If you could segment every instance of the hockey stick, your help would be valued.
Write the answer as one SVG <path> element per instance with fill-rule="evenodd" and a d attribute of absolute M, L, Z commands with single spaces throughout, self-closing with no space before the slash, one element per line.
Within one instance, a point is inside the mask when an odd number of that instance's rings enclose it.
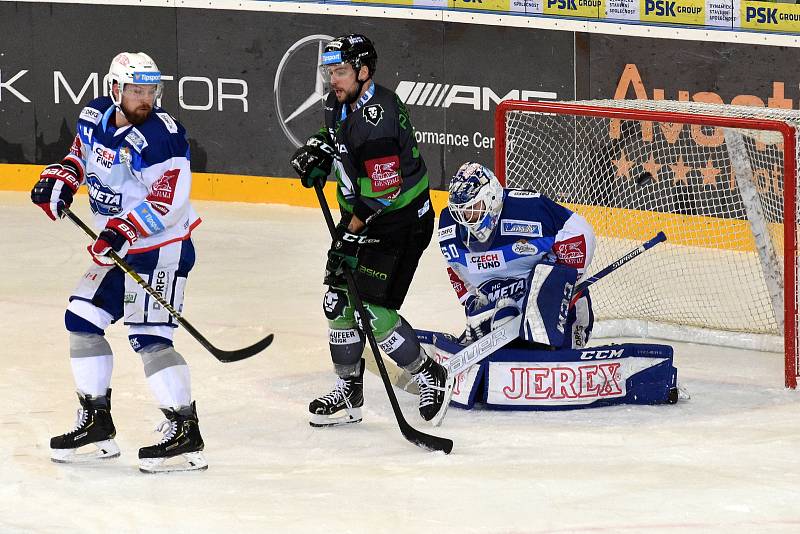
<path fill-rule="evenodd" d="M 635 249 L 629 252 L 614 262 L 582 282 L 576 286 L 570 305 L 571 307 L 578 300 L 585 289 L 597 281 L 614 271 L 634 258 L 658 244 L 667 240 L 666 236 L 662 230 L 658 234 Z"/>
<path fill-rule="evenodd" d="M 260 352 L 270 345 L 274 336 L 270 334 L 255 344 L 238 350 L 230 351 L 222 350 L 214 346 L 198 331 L 171 305 L 126 262 L 115 252 L 111 251 L 107 254 L 119 268 L 127 274 L 177 320 L 201 345 L 220 361 L 226 363 L 242 360 L 250 357 Z M 96 233 L 68 208 L 64 207 L 63 212 L 72 222 L 82 230 L 93 240 L 97 239 Z"/>
<path fill-rule="evenodd" d="M 368 323 L 366 310 L 358 292 L 352 272 L 345 267 L 344 272 L 349 294 L 361 319 L 363 331 L 366 335 L 391 405 L 402 434 L 408 441 L 422 448 L 433 451 L 442 451 L 447 454 L 451 452 L 453 445 L 452 440 L 431 435 L 422 432 L 412 427 L 404 418 L 395 394 L 373 333 Z M 321 184 L 317 183 L 314 186 L 321 209 L 332 238 L 335 238 L 335 225 L 326 199 Z"/>
<path fill-rule="evenodd" d="M 444 364 L 450 375 L 456 374 L 482 360 L 518 337 L 522 319 L 521 314 L 499 328 L 493 330 L 454 355 Z M 570 306 L 574 305 L 583 292 L 590 286 L 619 268 L 649 249 L 661 242 L 666 241 L 666 236 L 662 231 L 652 238 L 577 285 L 570 302 Z"/>

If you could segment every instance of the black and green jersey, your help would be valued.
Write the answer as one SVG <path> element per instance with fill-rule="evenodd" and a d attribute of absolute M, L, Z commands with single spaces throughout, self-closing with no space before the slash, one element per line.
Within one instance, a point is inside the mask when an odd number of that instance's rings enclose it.
<path fill-rule="evenodd" d="M 325 128 L 334 141 L 340 160 L 335 162 L 334 170 L 337 181 L 337 197 L 341 211 L 352 213 L 371 227 L 386 224 L 401 224 L 418 219 L 430 208 L 429 183 L 426 166 L 419 151 L 406 107 L 394 92 L 372 82 L 366 93 L 360 98 L 355 112 L 347 105 L 338 103 L 333 92 L 329 94 L 325 106 Z"/>

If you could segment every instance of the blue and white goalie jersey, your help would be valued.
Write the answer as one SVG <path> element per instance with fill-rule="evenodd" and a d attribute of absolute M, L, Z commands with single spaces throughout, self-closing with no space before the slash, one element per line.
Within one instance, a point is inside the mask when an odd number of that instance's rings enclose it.
<path fill-rule="evenodd" d="M 87 186 L 96 229 L 102 230 L 111 217 L 126 218 L 135 225 L 139 233 L 139 239 L 128 253 L 138 253 L 161 247 L 168 243 L 189 238 L 192 229 L 201 222 L 189 201 L 191 178 L 189 145 L 184 127 L 162 109 L 155 106 L 145 123 L 117 128 L 113 125 L 114 104 L 109 96 L 91 100 L 79 115 L 76 135 L 67 158 L 82 169 L 82 181 Z"/>
<path fill-rule="evenodd" d="M 448 265 L 448 272 L 453 287 L 462 303 L 471 295 L 484 294 L 492 304 L 502 298 L 513 298 L 519 306 L 528 289 L 526 285 L 529 275 L 538 263 L 544 260 L 575 267 L 580 277 L 591 261 L 595 244 L 594 235 L 590 225 L 583 217 L 536 192 L 510 189 L 504 192 L 503 207 L 497 224 L 490 239 L 484 244 L 471 237 L 467 246 L 467 229 L 455 222 L 447 208 L 441 211 L 438 234 L 439 245 Z"/>

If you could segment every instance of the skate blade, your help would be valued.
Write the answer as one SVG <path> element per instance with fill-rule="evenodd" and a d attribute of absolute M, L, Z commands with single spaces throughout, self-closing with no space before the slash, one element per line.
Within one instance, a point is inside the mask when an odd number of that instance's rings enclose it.
<path fill-rule="evenodd" d="M 160 473 L 204 470 L 208 468 L 208 463 L 201 451 L 187 453 L 167 458 L 145 458 L 139 460 L 139 468 L 141 472 L 152 474 L 156 473 Z M 179 460 L 176 464 L 173 462 Z"/>
<path fill-rule="evenodd" d="M 432 426 L 436 427 L 440 426 L 450 405 L 458 375 L 453 376 L 448 376 L 445 386 L 445 393 L 443 403 L 440 409 L 437 413 L 431 420 Z"/>
<path fill-rule="evenodd" d="M 322 427 L 337 426 L 346 424 L 357 423 L 362 420 L 361 408 L 349 408 L 336 413 L 340 413 L 344 412 L 344 414 L 336 417 L 336 414 L 329 415 L 319 414 L 311 414 L 309 424 L 313 427 Z"/>
<path fill-rule="evenodd" d="M 79 453 L 80 448 L 72 449 L 51 449 L 51 460 L 56 463 L 90 463 L 99 460 L 103 460 L 115 458 L 120 456 L 120 450 L 113 439 L 88 444 L 84 447 L 95 446 L 96 450 Z"/>

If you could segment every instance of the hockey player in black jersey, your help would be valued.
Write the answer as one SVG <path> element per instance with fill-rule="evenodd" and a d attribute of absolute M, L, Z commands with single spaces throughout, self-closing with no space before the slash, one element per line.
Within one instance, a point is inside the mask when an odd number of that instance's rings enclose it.
<path fill-rule="evenodd" d="M 406 296 L 420 257 L 432 238 L 434 215 L 430 201 L 427 170 L 417 145 L 407 109 L 396 94 L 373 82 L 378 56 L 371 41 L 363 35 L 351 34 L 331 40 L 325 48 L 320 67 L 331 88 L 325 103 L 325 126 L 294 153 L 291 163 L 306 188 L 325 181 L 332 169 L 337 180 L 337 196 L 341 217 L 328 256 L 324 283 L 329 286 L 322 303 L 329 325 L 329 347 L 338 379 L 332 392 L 310 402 L 311 426 L 324 426 L 361 421 L 364 334 L 359 329 L 343 275 L 345 269 L 351 269 L 369 316 L 369 325 L 382 350 L 412 375 L 420 386 L 419 412 L 426 421 L 440 422 L 453 388 L 445 370 L 422 350 L 412 327 L 398 312 Z"/>

